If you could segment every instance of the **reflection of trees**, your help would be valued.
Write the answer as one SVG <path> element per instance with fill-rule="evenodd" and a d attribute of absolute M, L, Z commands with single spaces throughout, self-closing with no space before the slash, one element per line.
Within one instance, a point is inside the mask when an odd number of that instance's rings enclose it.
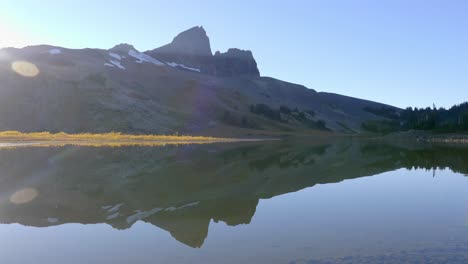
<path fill-rule="evenodd" d="M 434 146 L 422 145 L 417 145 L 409 148 L 399 147 L 389 144 L 370 144 L 363 147 L 362 150 L 363 154 L 369 156 L 376 155 L 389 157 L 381 161 L 381 163 L 374 164 L 374 166 L 381 167 L 386 167 L 384 166 L 399 168 L 432 170 L 437 169 L 443 169 L 448 168 L 455 172 L 466 174 L 468 173 L 468 148 L 461 146 L 435 145 Z"/>
<path fill-rule="evenodd" d="M 316 184 L 333 183 L 402 168 L 421 168 L 428 169 L 448 167 L 455 171 L 464 173 L 468 172 L 468 151 L 463 148 L 437 147 L 429 148 L 421 146 L 412 147 L 361 141 L 343 141 L 332 143 L 314 143 L 306 142 L 294 143 L 282 142 L 229 144 L 151 148 L 147 147 L 103 148 L 72 147 L 56 148 L 32 148 L 0 150 L 0 221 L 4 223 L 16 223 L 35 226 L 47 226 L 68 223 L 107 223 L 118 229 L 130 228 L 137 220 L 145 221 L 168 231 L 178 240 L 192 247 L 200 247 L 207 235 L 210 221 L 222 221 L 230 225 L 248 224 L 254 215 L 259 199 L 266 199 L 289 192 L 297 191 Z M 33 188 L 39 193 L 35 199 L 20 205 L 11 203 L 10 198 L 14 193 L 25 188 Z"/>

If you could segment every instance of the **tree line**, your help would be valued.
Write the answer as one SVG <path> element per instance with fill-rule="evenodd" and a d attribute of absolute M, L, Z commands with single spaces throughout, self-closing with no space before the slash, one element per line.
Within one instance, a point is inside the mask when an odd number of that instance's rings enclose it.
<path fill-rule="evenodd" d="M 463 132 L 468 131 L 468 102 L 466 102 L 461 104 L 455 105 L 448 109 L 442 108 L 436 108 L 436 106 L 423 108 L 415 108 L 409 107 L 403 110 L 387 107 L 375 108 L 365 107 L 364 110 L 378 116 L 385 117 L 387 120 L 371 121 L 363 122 L 362 127 L 367 130 L 374 132 L 389 132 L 411 130 L 426 130 L 440 132 Z"/>

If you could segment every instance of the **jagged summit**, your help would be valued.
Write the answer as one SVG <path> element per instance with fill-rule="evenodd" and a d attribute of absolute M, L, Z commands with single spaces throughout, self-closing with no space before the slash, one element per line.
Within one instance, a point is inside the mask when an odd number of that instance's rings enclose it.
<path fill-rule="evenodd" d="M 195 56 L 212 56 L 210 41 L 203 27 L 196 26 L 180 33 L 174 38 L 172 42 L 166 45 L 156 49 L 154 51 L 158 53 L 167 54 L 179 54 Z"/>
<path fill-rule="evenodd" d="M 170 44 L 145 52 L 151 56 L 165 62 L 181 64 L 199 69 L 203 73 L 223 77 L 250 76 L 258 77 L 260 74 L 255 60 L 251 51 L 247 51 L 238 49 L 230 49 L 224 53 L 217 52 L 213 56 L 210 45 L 210 41 L 203 26 L 196 26 L 185 31 L 177 35 Z"/>
<path fill-rule="evenodd" d="M 250 59 L 253 58 L 253 55 L 251 51 L 249 50 L 243 50 L 235 48 L 229 48 L 227 52 L 223 53 L 219 52 L 221 51 L 216 51 L 215 56 L 235 57 L 241 58 L 241 57 Z"/>
<path fill-rule="evenodd" d="M 216 75 L 221 76 L 226 76 L 230 77 L 243 75 L 246 76 L 260 76 L 259 70 L 258 70 L 256 62 L 251 51 L 247 50 L 242 50 L 234 48 L 230 48 L 226 53 L 220 53 L 218 50 L 215 54 L 214 57 L 216 65 Z"/>
<path fill-rule="evenodd" d="M 108 50 L 111 50 L 109 51 L 120 52 L 127 53 L 131 50 L 136 50 L 133 45 L 131 45 L 126 43 L 123 43 L 119 44 Z"/>

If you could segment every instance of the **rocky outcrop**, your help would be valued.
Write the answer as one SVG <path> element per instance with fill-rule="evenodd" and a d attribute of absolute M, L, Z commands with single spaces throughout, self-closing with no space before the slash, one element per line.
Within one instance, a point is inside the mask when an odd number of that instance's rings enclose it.
<path fill-rule="evenodd" d="M 215 75 L 220 76 L 228 77 L 241 76 L 260 76 L 259 70 L 258 70 L 256 62 L 251 51 L 245 50 L 236 49 L 232 48 L 225 53 L 216 52 L 214 56 L 215 66 Z"/>
<path fill-rule="evenodd" d="M 114 52 L 118 52 L 126 54 L 131 50 L 136 50 L 133 45 L 132 45 L 125 43 L 121 43 L 123 44 L 119 44 L 110 49 L 109 50 L 109 51 Z"/>
<path fill-rule="evenodd" d="M 192 68 L 198 69 L 203 73 L 213 73 L 212 60 L 212 54 L 209 39 L 203 27 L 194 27 L 177 35 L 172 42 L 159 48 L 145 52 L 148 55 L 171 64 L 177 64 L 186 66 Z"/>
<path fill-rule="evenodd" d="M 152 52 L 157 54 L 164 55 L 174 55 L 197 56 L 212 56 L 210 41 L 203 27 L 194 27 L 179 34 L 174 38 L 172 42 L 166 45 L 159 48 L 153 50 Z"/>
<path fill-rule="evenodd" d="M 213 57 L 211 50 L 210 41 L 203 27 L 194 27 L 177 35 L 172 42 L 159 48 L 147 52 L 145 53 L 164 62 L 180 64 L 189 67 L 198 69 L 203 73 L 223 77 L 252 76 L 260 76 L 256 62 L 251 51 L 246 51 L 238 49 L 230 49 L 224 53 L 217 52 Z"/>

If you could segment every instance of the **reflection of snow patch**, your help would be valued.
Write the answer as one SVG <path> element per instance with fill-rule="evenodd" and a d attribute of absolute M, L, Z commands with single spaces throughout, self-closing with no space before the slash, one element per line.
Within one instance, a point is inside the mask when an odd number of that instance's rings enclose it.
<path fill-rule="evenodd" d="M 119 203 L 121 204 L 118 204 L 113 207 L 107 210 L 109 211 L 106 212 L 110 213 L 113 213 L 118 211 L 119 209 L 123 204 L 124 203 Z"/>
<path fill-rule="evenodd" d="M 119 61 L 114 60 L 110 60 L 110 64 L 111 63 L 121 69 L 125 69 L 125 67 L 123 67 Z"/>
<path fill-rule="evenodd" d="M 179 64 L 174 62 L 170 62 L 166 64 L 174 68 L 179 67 L 183 68 L 184 69 L 190 70 L 192 71 L 201 72 L 200 69 L 186 66 L 182 64 Z"/>
<path fill-rule="evenodd" d="M 57 223 L 58 221 L 58 219 L 56 218 L 47 218 L 47 221 L 50 223 Z"/>
<path fill-rule="evenodd" d="M 54 55 L 61 54 L 61 50 L 59 49 L 50 49 L 48 52 L 49 54 Z"/>
<path fill-rule="evenodd" d="M 185 205 L 183 205 L 181 206 L 176 209 L 181 209 L 197 205 L 201 202 L 198 201 L 196 202 L 189 203 Z"/>
<path fill-rule="evenodd" d="M 105 206 L 100 207 L 107 212 L 109 214 L 106 219 L 109 220 L 116 218 L 121 215 L 120 214 L 118 211 L 123 204 L 124 203 L 121 203 L 114 206 L 111 205 Z"/>
<path fill-rule="evenodd" d="M 197 205 L 201 202 L 198 202 L 200 201 L 190 203 L 177 207 L 171 206 L 173 207 L 161 208 L 155 208 L 148 211 L 143 211 L 137 210 L 135 214 L 128 217 L 127 218 L 126 220 L 128 224 L 133 223 L 139 220 L 142 220 L 152 215 L 161 211 L 174 211 L 179 209 L 183 209 L 189 207 Z"/>
<path fill-rule="evenodd" d="M 156 65 L 161 66 L 165 64 L 156 59 L 146 54 L 138 52 L 134 50 L 129 50 L 128 55 L 137 59 L 137 63 L 147 62 L 152 63 Z"/>
<path fill-rule="evenodd" d="M 111 220 L 118 217 L 120 214 L 117 212 L 113 214 L 108 216 L 106 219 L 107 220 Z"/>
<path fill-rule="evenodd" d="M 199 201 L 190 203 L 177 207 L 169 207 L 164 210 L 166 211 L 173 211 L 186 208 L 189 207 L 191 207 L 199 204 Z"/>
<path fill-rule="evenodd" d="M 142 220 L 162 210 L 162 208 L 155 208 L 148 211 L 136 211 L 136 214 L 127 217 L 127 223 L 133 223 L 139 220 Z"/>
<path fill-rule="evenodd" d="M 109 56 L 110 56 L 120 61 L 122 58 L 121 56 L 115 53 L 109 52 Z"/>

